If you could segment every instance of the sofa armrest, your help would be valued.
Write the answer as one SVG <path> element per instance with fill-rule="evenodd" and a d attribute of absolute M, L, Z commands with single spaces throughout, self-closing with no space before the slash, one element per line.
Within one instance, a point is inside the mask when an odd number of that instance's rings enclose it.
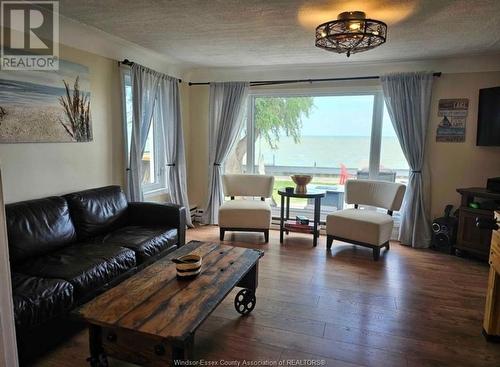
<path fill-rule="evenodd" d="M 185 245 L 186 220 L 186 211 L 185 207 L 171 203 L 165 204 L 145 202 L 130 202 L 128 205 L 128 221 L 130 225 L 163 225 L 178 229 L 178 247 Z"/>

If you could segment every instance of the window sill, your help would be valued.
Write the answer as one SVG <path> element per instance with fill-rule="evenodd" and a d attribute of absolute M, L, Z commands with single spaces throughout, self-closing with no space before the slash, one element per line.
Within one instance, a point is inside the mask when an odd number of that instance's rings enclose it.
<path fill-rule="evenodd" d="M 144 197 L 155 196 L 155 195 L 168 194 L 168 192 L 166 188 L 161 188 L 159 189 L 155 189 L 147 191 L 143 191 L 143 193 Z"/>

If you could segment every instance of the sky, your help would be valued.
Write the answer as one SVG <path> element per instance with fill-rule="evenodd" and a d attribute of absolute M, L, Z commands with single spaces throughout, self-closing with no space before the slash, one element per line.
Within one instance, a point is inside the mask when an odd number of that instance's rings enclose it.
<path fill-rule="evenodd" d="M 371 95 L 364 95 L 362 96 L 320 96 L 314 97 L 314 106 L 308 118 L 303 118 L 302 136 L 371 136 L 371 129 L 373 102 L 374 97 Z M 386 136 L 395 137 L 396 136 L 386 109 L 384 107 L 384 115 L 382 136 Z"/>
<path fill-rule="evenodd" d="M 50 70 L 50 71 L 41 70 L 33 71 L 20 70 L 8 71 L 0 71 L 0 79 L 21 82 L 28 82 L 42 85 L 52 87 L 64 88 L 63 80 L 66 80 L 71 86 L 78 75 L 79 77 L 80 90 L 90 91 L 89 72 L 88 67 L 65 60 L 61 59 L 59 61 L 59 70 L 55 71 Z"/>

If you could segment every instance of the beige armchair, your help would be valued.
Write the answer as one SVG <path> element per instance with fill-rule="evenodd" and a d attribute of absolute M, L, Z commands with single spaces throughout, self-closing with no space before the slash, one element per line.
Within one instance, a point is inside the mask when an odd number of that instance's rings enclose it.
<path fill-rule="evenodd" d="M 400 209 L 406 188 L 406 186 L 402 184 L 381 181 L 367 180 L 347 180 L 345 187 L 345 199 L 347 204 L 354 204 L 354 208 L 346 209 L 335 212 L 327 216 L 326 226 L 327 238 L 327 249 L 331 249 L 333 240 L 337 240 L 371 248 L 373 249 L 373 257 L 375 261 L 379 258 L 381 248 L 384 247 L 389 251 L 389 242 L 393 227 L 393 222 L 392 213 Z M 387 214 L 372 210 L 359 209 L 360 205 L 372 206 L 387 209 Z"/>
<path fill-rule="evenodd" d="M 230 197 L 231 201 L 226 201 L 220 206 L 219 213 L 220 241 L 224 240 L 225 231 L 234 231 L 263 232 L 265 237 L 265 242 L 269 242 L 269 230 L 271 222 L 271 207 L 264 199 L 271 197 L 274 183 L 274 176 L 242 174 L 229 174 L 222 176 L 224 195 Z M 260 200 L 238 199 L 234 197 L 260 198 Z"/>

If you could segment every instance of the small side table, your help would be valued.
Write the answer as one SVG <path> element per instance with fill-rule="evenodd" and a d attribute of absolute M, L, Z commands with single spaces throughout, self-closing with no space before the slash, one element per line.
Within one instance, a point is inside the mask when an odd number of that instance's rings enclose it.
<path fill-rule="evenodd" d="M 313 234 L 313 246 L 316 247 L 319 235 L 319 228 L 321 205 L 321 199 L 326 196 L 326 192 L 321 190 L 309 190 L 305 193 L 291 192 L 287 192 L 283 189 L 279 189 L 278 193 L 281 197 L 280 226 L 280 243 L 283 243 L 284 236 L 284 232 L 294 232 L 309 233 Z M 301 198 L 314 199 L 314 213 L 313 226 L 308 230 L 295 230 L 292 228 L 285 228 L 285 222 L 291 218 L 289 218 L 290 210 L 290 198 Z M 286 212 L 285 209 L 285 198 L 286 200 Z"/>

